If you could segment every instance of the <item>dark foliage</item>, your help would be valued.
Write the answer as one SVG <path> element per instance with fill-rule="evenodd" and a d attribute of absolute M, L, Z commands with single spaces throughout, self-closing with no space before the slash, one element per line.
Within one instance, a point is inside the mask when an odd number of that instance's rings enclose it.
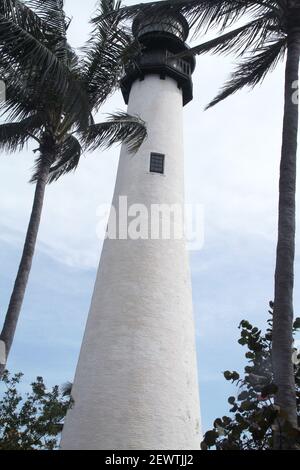
<path fill-rule="evenodd" d="M 239 324 L 240 334 L 239 344 L 248 347 L 245 356 L 248 363 L 245 367 L 242 377 L 238 372 L 228 370 L 224 372 L 225 379 L 236 385 L 238 389 L 237 395 L 228 397 L 230 415 L 215 419 L 212 429 L 206 432 L 204 439 L 201 445 L 202 449 L 216 448 L 218 450 L 267 450 L 273 448 L 273 431 L 281 426 L 277 431 L 290 435 L 296 442 L 296 447 L 300 448 L 300 430 L 293 429 L 286 421 L 282 428 L 282 420 L 277 418 L 285 418 L 280 409 L 274 405 L 274 396 L 277 390 L 273 376 L 271 355 L 272 333 L 272 317 L 268 321 L 268 327 L 265 333 L 245 320 Z M 295 347 L 293 357 L 297 397 L 297 403 L 298 421 L 300 426 L 300 353 Z M 300 329 L 300 317 L 294 321 L 294 333 Z M 270 314 L 273 314 L 271 302 Z"/>
<path fill-rule="evenodd" d="M 144 124 L 139 118 L 123 114 L 122 120 L 119 114 L 111 115 L 106 123 L 94 124 L 92 116 L 118 87 L 128 52 L 132 49 L 133 39 L 117 13 L 121 6 L 120 1 L 106 0 L 99 0 L 99 11 L 103 16 L 109 12 L 114 12 L 116 16 L 109 16 L 96 24 L 90 38 L 79 56 L 66 41 L 70 20 L 65 16 L 63 0 L 29 0 L 24 3 L 16 0 L 7 0 L 0 6 L 0 14 L 6 19 L 8 30 L 7 34 L 0 34 L 0 76 L 5 82 L 7 87 L 6 100 L 1 103 L 0 109 L 7 121 L 0 126 L 0 151 L 13 152 L 23 149 L 31 138 L 39 143 L 40 156 L 36 159 L 36 169 L 31 181 L 36 181 L 44 154 L 52 153 L 51 174 L 49 182 L 56 180 L 62 175 L 76 169 L 83 151 L 91 147 L 91 135 L 95 139 L 91 148 L 106 147 L 121 142 L 124 136 L 128 144 L 132 135 L 131 149 L 135 151 L 146 135 Z M 54 136 L 48 149 L 44 143 L 48 134 Z M 31 42 L 27 44 L 23 39 L 29 35 Z M 20 38 L 13 34 L 18 27 Z M 77 139 L 84 136 L 82 143 Z M 89 125 L 93 125 L 88 132 Z"/>
<path fill-rule="evenodd" d="M 20 392 L 22 375 L 21 373 L 12 376 L 6 371 L 3 376 L 1 387 L 6 389 L 1 393 L 0 406 L 0 450 L 53 450 L 58 448 L 60 435 L 62 430 L 64 419 L 67 411 L 72 405 L 72 401 L 69 385 L 61 388 L 55 386 L 48 390 L 42 377 L 37 377 L 36 381 L 31 384 L 31 391 L 27 393 Z"/>

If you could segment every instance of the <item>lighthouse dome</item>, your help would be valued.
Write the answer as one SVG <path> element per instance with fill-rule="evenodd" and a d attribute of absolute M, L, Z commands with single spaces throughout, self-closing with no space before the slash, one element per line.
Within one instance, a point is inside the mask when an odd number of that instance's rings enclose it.
<path fill-rule="evenodd" d="M 165 13 L 141 13 L 134 19 L 132 27 L 133 35 L 141 41 L 146 36 L 172 36 L 184 42 L 187 38 L 189 33 L 189 26 L 184 16 L 179 13 L 169 11 Z"/>

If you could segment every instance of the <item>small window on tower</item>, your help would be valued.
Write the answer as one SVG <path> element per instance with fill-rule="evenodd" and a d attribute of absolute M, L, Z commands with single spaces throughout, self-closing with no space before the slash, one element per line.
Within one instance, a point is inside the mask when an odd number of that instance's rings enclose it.
<path fill-rule="evenodd" d="M 164 174 L 164 167 L 165 155 L 157 153 L 151 153 L 150 160 L 150 172 Z"/>

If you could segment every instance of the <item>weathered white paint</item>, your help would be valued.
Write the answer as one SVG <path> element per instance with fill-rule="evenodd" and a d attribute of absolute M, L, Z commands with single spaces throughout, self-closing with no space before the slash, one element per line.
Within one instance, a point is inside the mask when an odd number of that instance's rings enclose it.
<path fill-rule="evenodd" d="M 5 365 L 6 363 L 6 346 L 4 341 L 0 340 L 0 363 L 1 365 Z"/>
<path fill-rule="evenodd" d="M 200 425 L 195 344 L 189 266 L 184 240 L 105 240 L 91 306 L 72 392 L 76 404 L 68 413 L 62 439 L 61 449 L 199 449 L 200 437 L 199 433 Z M 128 112 L 139 115 L 147 122 L 148 138 L 136 155 L 129 154 L 126 148 L 122 147 L 113 203 L 117 205 L 119 195 L 128 195 L 128 203 L 142 203 L 150 207 L 152 203 L 184 204 L 182 112 L 182 95 L 175 82 L 170 78 L 162 80 L 157 76 L 151 75 L 134 83 L 131 91 Z M 165 175 L 149 174 L 150 152 L 165 153 Z"/>

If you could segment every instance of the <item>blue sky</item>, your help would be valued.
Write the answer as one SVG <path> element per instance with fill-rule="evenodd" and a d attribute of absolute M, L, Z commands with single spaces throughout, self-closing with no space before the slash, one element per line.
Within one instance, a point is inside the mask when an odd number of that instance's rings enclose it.
<path fill-rule="evenodd" d="M 276 241 L 278 171 L 279 166 L 283 96 L 283 64 L 279 65 L 260 87 L 253 91 L 243 91 L 212 110 L 203 112 L 204 105 L 212 98 L 231 70 L 233 58 L 229 56 L 225 59 L 221 57 L 199 57 L 194 78 L 194 101 L 185 108 L 185 144 L 186 198 L 188 202 L 203 205 L 205 213 L 205 242 L 202 250 L 191 253 L 192 280 L 196 323 L 203 430 L 208 429 L 214 418 L 227 412 L 227 398 L 232 392 L 231 386 L 221 377 L 224 369 L 241 369 L 243 365 L 243 348 L 237 344 L 239 321 L 245 317 L 262 328 L 267 318 L 268 301 L 273 297 L 273 278 Z M 48 188 L 37 249 L 26 297 L 9 364 L 11 371 L 23 371 L 28 382 L 42 374 L 49 384 L 72 381 L 102 246 L 96 234 L 98 206 L 111 200 L 119 153 L 117 147 L 109 151 L 87 155 L 82 161 L 76 174 L 68 176 Z M 28 182 L 33 164 L 33 145 L 26 152 L 11 156 L 0 155 L 0 315 L 4 316 L 20 256 L 34 189 Z M 70 31 L 70 42 L 79 47 L 88 36 L 88 20 L 94 9 L 94 1 L 68 0 L 65 7 L 73 19 Z M 299 312 L 299 235 L 297 235 L 295 300 L 295 313 Z M 103 113 L 125 108 L 119 91 L 105 106 Z"/>

